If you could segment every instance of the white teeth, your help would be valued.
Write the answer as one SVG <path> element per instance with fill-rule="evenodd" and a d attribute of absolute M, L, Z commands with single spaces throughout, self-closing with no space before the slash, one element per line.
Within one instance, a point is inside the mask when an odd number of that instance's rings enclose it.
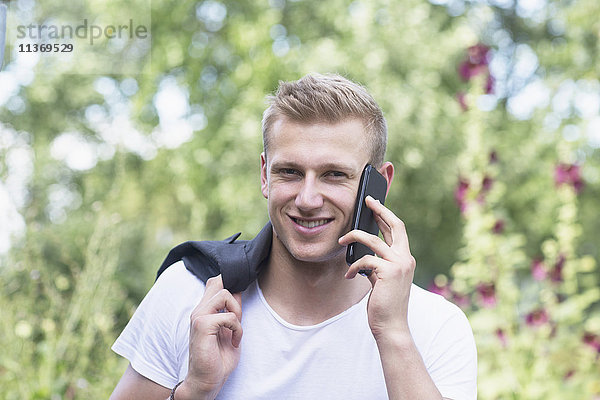
<path fill-rule="evenodd" d="M 323 225 L 328 222 L 328 221 L 329 220 L 325 219 L 314 221 L 305 221 L 297 219 L 295 219 L 295 222 L 304 227 L 311 228 L 312 228 Z"/>

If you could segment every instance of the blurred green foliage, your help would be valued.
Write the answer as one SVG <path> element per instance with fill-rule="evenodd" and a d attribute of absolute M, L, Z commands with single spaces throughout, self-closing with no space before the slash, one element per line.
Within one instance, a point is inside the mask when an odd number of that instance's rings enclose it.
<path fill-rule="evenodd" d="M 259 189 L 260 122 L 265 96 L 275 89 L 279 80 L 294 80 L 309 72 L 339 72 L 365 85 L 383 108 L 389 125 L 388 157 L 398 171 L 386 204 L 405 221 L 418 267 L 415 280 L 446 295 L 463 306 L 472 323 L 479 350 L 479 399 L 592 399 L 600 396 L 600 325 L 598 292 L 600 167 L 599 71 L 600 5 L 594 0 L 540 2 L 541 6 L 509 1 L 345 1 L 153 1 L 151 57 L 139 65 L 139 75 L 88 75 L 68 73 L 39 61 L 29 77 L 14 48 L 11 62 L 0 75 L 0 86 L 18 75 L 18 84 L 0 109 L 0 177 L 24 223 L 9 221 L 17 235 L 1 259 L 0 388 L 5 399 L 107 398 L 127 364 L 108 349 L 151 284 L 158 266 L 170 247 L 188 239 L 220 239 L 242 230 L 244 239 L 256 234 L 267 219 L 266 204 Z M 488 60 L 471 62 L 473 76 L 460 77 L 470 47 L 482 43 L 491 48 Z M 37 1 L 32 12 L 41 20 L 59 11 L 50 2 Z M 559 166 L 573 166 L 576 175 L 559 184 Z M 495 78 L 493 94 L 484 94 L 488 74 Z M 118 5 L 105 6 L 111 16 L 119 13 Z M 90 17 L 100 11 L 89 6 Z"/>

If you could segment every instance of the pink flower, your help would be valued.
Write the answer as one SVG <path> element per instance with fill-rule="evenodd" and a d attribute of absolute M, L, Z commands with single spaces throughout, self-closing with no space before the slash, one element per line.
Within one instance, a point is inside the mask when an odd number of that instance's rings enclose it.
<path fill-rule="evenodd" d="M 569 183 L 569 182 L 571 178 L 571 170 L 573 169 L 573 165 L 562 164 L 562 163 L 555 167 L 555 180 L 556 184 L 560 184 Z"/>
<path fill-rule="evenodd" d="M 495 287 L 494 283 L 480 283 L 477 287 L 477 292 L 481 299 L 482 305 L 487 308 L 495 307 L 496 303 Z"/>
<path fill-rule="evenodd" d="M 451 282 L 444 280 L 437 281 L 437 277 L 436 280 L 432 281 L 428 288 L 430 292 L 438 294 L 451 301 L 458 306 L 462 308 L 467 308 L 470 306 L 470 302 L 468 296 L 462 295 L 458 293 L 453 290 Z"/>
<path fill-rule="evenodd" d="M 478 44 L 468 48 L 466 57 L 458 66 L 458 74 L 463 81 L 467 82 L 477 75 L 484 74 L 486 79 L 484 85 L 484 90 L 486 94 L 491 94 L 494 90 L 495 79 L 491 74 L 488 67 L 490 59 L 490 48 L 482 44 Z M 468 109 L 463 93 L 457 93 L 457 99 L 463 111 Z"/>
<path fill-rule="evenodd" d="M 459 65 L 458 70 L 459 76 L 464 80 L 462 81 L 467 81 L 471 79 L 472 75 L 472 68 L 471 64 L 467 61 L 465 61 L 460 64 Z"/>
<path fill-rule="evenodd" d="M 532 261 L 531 266 L 531 271 L 532 275 L 535 280 L 540 281 L 544 280 L 547 276 L 546 266 L 545 265 L 541 259 L 536 258 Z"/>
<path fill-rule="evenodd" d="M 469 187 L 469 182 L 464 179 L 460 177 L 459 182 L 454 194 L 455 200 L 462 214 L 465 211 L 467 206 L 466 197 Z"/>
<path fill-rule="evenodd" d="M 491 189 L 493 185 L 494 181 L 493 178 L 492 178 L 487 175 L 486 175 L 483 180 L 482 183 L 482 191 L 484 194 L 488 193 Z"/>
<path fill-rule="evenodd" d="M 484 89 L 486 94 L 492 94 L 494 91 L 494 87 L 495 81 L 494 77 L 490 74 L 488 74 L 488 75 Z"/>
<path fill-rule="evenodd" d="M 575 373 L 575 370 L 571 369 L 567 371 L 562 379 L 566 381 L 571 379 Z"/>
<path fill-rule="evenodd" d="M 507 338 L 505 332 L 500 328 L 499 327 L 496 331 L 496 335 L 502 344 L 502 347 L 507 347 Z"/>
<path fill-rule="evenodd" d="M 487 65 L 479 65 L 473 64 L 468 61 L 463 61 L 459 66 L 458 70 L 459 74 L 463 81 L 467 82 L 473 77 L 485 72 L 488 70 Z"/>
<path fill-rule="evenodd" d="M 560 254 L 558 258 L 550 272 L 549 271 L 549 276 L 552 282 L 561 282 L 563 281 L 562 270 L 563 270 L 566 259 L 566 257 L 562 254 Z"/>
<path fill-rule="evenodd" d="M 548 322 L 549 318 L 547 313 L 545 309 L 541 308 L 528 313 L 526 317 L 526 321 L 527 325 L 534 327 L 538 327 Z"/>
<path fill-rule="evenodd" d="M 452 302 L 461 308 L 465 309 L 469 307 L 470 305 L 470 301 L 468 296 L 459 294 L 455 292 L 454 291 L 452 298 Z"/>
<path fill-rule="evenodd" d="M 504 230 L 505 224 L 504 220 L 500 219 L 498 219 L 494 225 L 492 229 L 492 232 L 495 234 L 501 234 Z"/>
<path fill-rule="evenodd" d="M 481 204 L 485 203 L 485 198 L 487 194 L 491 189 L 493 185 L 493 179 L 487 175 L 483 178 L 481 189 L 480 192 L 477 197 L 477 201 Z"/>
<path fill-rule="evenodd" d="M 489 76 L 489 72 L 488 68 L 490 48 L 482 44 L 478 44 L 467 49 L 467 58 L 458 66 L 458 72 L 463 81 L 468 81 L 473 77 L 482 73 L 488 72 L 488 78 Z M 490 83 L 486 83 L 486 91 L 489 84 Z"/>
<path fill-rule="evenodd" d="M 463 112 L 469 111 L 468 110 L 468 106 L 466 102 L 466 97 L 464 92 L 459 92 L 456 96 L 457 101 L 458 101 L 461 108 Z"/>
<path fill-rule="evenodd" d="M 469 47 L 467 50 L 467 56 L 458 66 L 458 74 L 463 81 L 467 82 L 477 75 L 484 74 L 485 78 L 485 81 L 483 89 L 486 94 L 490 94 L 494 92 L 494 88 L 495 80 L 488 67 L 490 60 L 490 48 L 482 43 Z M 458 101 L 464 112 L 468 108 L 463 96 L 460 92 L 457 96 Z"/>
<path fill-rule="evenodd" d="M 589 332 L 585 332 L 583 338 L 583 342 L 590 347 L 600 354 L 600 336 L 597 335 Z"/>
<path fill-rule="evenodd" d="M 559 186 L 565 184 L 572 185 L 576 193 L 580 193 L 583 188 L 584 184 L 581 175 L 580 166 L 575 164 L 567 164 L 561 163 L 555 167 L 555 172 L 554 177 L 556 185 Z"/>
<path fill-rule="evenodd" d="M 438 286 L 435 282 L 433 282 L 428 286 L 428 290 L 433 293 L 443 296 L 445 298 L 449 298 L 451 294 L 451 289 L 450 291 L 449 285 Z"/>
<path fill-rule="evenodd" d="M 469 62 L 476 65 L 489 65 L 489 56 L 490 48 L 483 44 L 479 43 L 479 44 L 472 46 L 468 48 L 468 54 Z"/>

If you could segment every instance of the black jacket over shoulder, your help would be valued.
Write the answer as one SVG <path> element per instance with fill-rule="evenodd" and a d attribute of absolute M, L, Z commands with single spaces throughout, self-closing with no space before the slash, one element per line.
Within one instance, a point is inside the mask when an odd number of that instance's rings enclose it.
<path fill-rule="evenodd" d="M 182 243 L 171 250 L 157 272 L 157 279 L 169 266 L 178 261 L 183 260 L 186 268 L 205 283 L 210 278 L 222 274 L 224 287 L 233 293 L 240 292 L 246 289 L 250 283 L 256 279 L 263 262 L 269 257 L 272 240 L 272 226 L 269 221 L 254 239 L 235 241 L 241 234 L 241 232 L 221 241 L 190 241 Z"/>

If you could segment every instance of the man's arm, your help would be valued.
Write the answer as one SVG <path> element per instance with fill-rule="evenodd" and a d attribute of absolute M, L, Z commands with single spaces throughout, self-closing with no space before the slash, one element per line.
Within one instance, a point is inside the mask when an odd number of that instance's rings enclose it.
<path fill-rule="evenodd" d="M 169 397 L 171 389 L 166 388 L 141 375 L 129 364 L 129 365 L 111 395 L 109 400 L 163 400 Z"/>
<path fill-rule="evenodd" d="M 389 398 L 392 399 L 441 399 L 442 397 L 426 369 L 422 358 L 415 345 L 410 333 L 393 337 L 392 335 L 381 337 L 377 341 Z"/>
<path fill-rule="evenodd" d="M 379 202 L 368 196 L 365 203 L 372 210 L 383 236 L 384 240 L 362 231 L 354 230 L 340 238 L 340 244 L 345 245 L 357 241 L 372 249 L 378 256 L 365 256 L 350 265 L 345 277 L 352 280 L 360 270 L 371 270 L 369 277 L 372 287 L 367 310 L 370 327 L 378 346 L 389 398 L 393 400 L 407 399 L 414 400 L 418 399 L 429 400 L 442 399 L 442 396 L 428 372 L 412 338 L 408 324 L 408 306 L 410 293 L 416 262 L 410 252 L 407 234 L 403 222 Z"/>
<path fill-rule="evenodd" d="M 239 348 L 242 336 L 241 319 L 242 315 L 241 300 L 241 293 L 232 294 L 223 287 L 221 275 L 207 280 L 203 297 L 190 315 L 189 360 L 188 374 L 177 388 L 175 397 L 179 400 L 191 399 L 198 400 L 215 398 L 229 375 L 238 364 L 240 352 Z M 130 365 L 116 387 L 110 400 L 131 399 L 164 399 L 168 398 L 172 389 L 164 387 L 143 376 L 133 369 Z"/>
<path fill-rule="evenodd" d="M 207 399 L 215 399 L 230 374 L 236 367 L 239 361 L 242 332 L 241 320 L 242 316 L 242 302 L 241 293 L 232 294 L 224 287 L 221 275 L 208 279 L 203 298 L 193 311 L 190 318 L 189 367 L 188 374 L 176 392 L 176 398 L 183 400 L 192 399 L 196 400 Z"/>

